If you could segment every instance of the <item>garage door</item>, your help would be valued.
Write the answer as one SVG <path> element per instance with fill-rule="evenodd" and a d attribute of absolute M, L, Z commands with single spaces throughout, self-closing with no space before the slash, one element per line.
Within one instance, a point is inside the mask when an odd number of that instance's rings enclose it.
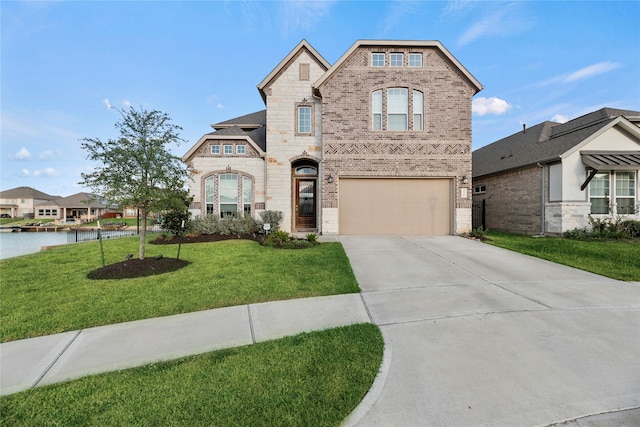
<path fill-rule="evenodd" d="M 370 234 L 379 235 L 383 234 L 420 235 L 442 235 L 451 234 L 451 211 L 452 204 L 450 179 L 366 178 L 339 178 L 339 234 Z"/>

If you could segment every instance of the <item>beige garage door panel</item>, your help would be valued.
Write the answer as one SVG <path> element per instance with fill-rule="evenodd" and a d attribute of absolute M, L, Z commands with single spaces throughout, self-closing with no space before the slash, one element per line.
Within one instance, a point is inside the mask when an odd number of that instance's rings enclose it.
<path fill-rule="evenodd" d="M 447 179 L 340 178 L 339 183 L 339 234 L 365 234 L 446 235 L 451 233 L 451 181 Z"/>

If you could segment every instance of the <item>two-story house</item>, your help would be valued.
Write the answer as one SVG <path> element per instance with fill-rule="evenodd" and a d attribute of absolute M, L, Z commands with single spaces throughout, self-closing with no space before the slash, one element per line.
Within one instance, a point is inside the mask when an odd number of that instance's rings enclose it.
<path fill-rule="evenodd" d="M 349 234 L 452 234 L 468 232 L 471 227 L 471 99 L 483 86 L 437 41 L 359 40 L 331 66 L 307 41 L 302 40 L 257 86 L 266 106 L 265 110 L 212 125 L 215 131 L 204 135 L 182 158 L 196 171 L 189 187 L 195 201 L 189 209 L 195 215 L 256 214 L 263 210 L 281 211 L 284 215 L 282 227 L 286 231 Z"/>

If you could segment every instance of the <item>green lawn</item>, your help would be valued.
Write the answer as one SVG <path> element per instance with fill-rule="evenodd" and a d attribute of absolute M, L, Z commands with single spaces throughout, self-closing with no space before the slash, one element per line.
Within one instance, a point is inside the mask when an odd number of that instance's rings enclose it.
<path fill-rule="evenodd" d="M 619 280 L 630 281 L 640 281 L 640 240 L 580 240 L 555 237 L 534 237 L 523 235 L 501 233 L 492 231 L 487 234 L 489 244 L 548 260 Z"/>
<path fill-rule="evenodd" d="M 369 389 L 381 363 L 384 344 L 379 329 L 370 323 L 305 334 L 273 341 L 200 355 L 123 371 L 92 376 L 71 382 L 34 389 L 0 399 L 0 411 L 4 426 L 124 426 L 338 426 L 357 405 Z"/>
<path fill-rule="evenodd" d="M 280 250 L 262 246 L 252 241 L 235 240 L 211 243 L 186 244 L 181 247 L 180 258 L 192 262 L 189 266 L 175 272 L 144 278 L 116 280 L 89 280 L 86 274 L 102 265 L 99 242 L 77 243 L 30 255 L 0 261 L 0 338 L 1 342 L 114 323 L 221 307 L 276 300 L 358 292 L 360 291 L 343 248 L 339 243 L 325 243 L 305 250 Z M 103 241 L 106 264 L 122 261 L 128 253 L 137 254 L 138 236 Z M 153 245 L 147 244 L 147 257 L 162 254 L 166 257 L 176 257 L 178 245 Z"/>

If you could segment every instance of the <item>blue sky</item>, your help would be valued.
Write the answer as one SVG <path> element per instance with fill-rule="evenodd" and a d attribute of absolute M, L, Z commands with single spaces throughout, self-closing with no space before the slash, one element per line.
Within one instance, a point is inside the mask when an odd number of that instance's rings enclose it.
<path fill-rule="evenodd" d="M 66 196 L 88 189 L 79 187 L 80 172 L 92 170 L 79 141 L 82 137 L 114 138 L 119 135 L 113 124 L 121 117 L 115 108 L 140 107 L 164 111 L 183 129 L 181 136 L 189 142 L 172 148 L 174 154 L 182 156 L 215 123 L 266 108 L 255 86 L 304 38 L 328 61 L 334 64 L 357 39 L 439 40 L 485 87 L 473 99 L 473 145 L 475 149 L 521 130 L 523 122 L 531 126 L 546 120 L 564 121 L 603 107 L 640 110 L 640 1 L 547 1 L 321 1 L 197 1 L 183 2 L 161 1 L 1 1 L 0 190 L 28 185 L 50 194 Z"/>

